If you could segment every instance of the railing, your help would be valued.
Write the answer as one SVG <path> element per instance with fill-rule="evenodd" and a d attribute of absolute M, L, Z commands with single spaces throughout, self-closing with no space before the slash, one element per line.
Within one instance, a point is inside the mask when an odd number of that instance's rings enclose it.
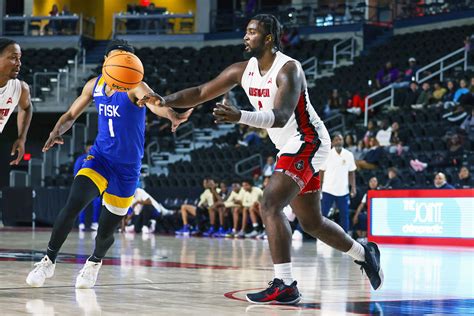
<path fill-rule="evenodd" d="M 379 106 L 388 102 L 390 102 L 390 106 L 394 106 L 394 88 L 391 84 L 367 96 L 364 101 L 365 103 L 364 122 L 364 126 L 367 126 L 368 122 L 368 112 L 373 109 Z M 369 106 L 370 101 L 376 97 L 381 98 L 382 98 Z M 390 94 L 390 95 L 386 97 L 382 97 L 387 94 L 387 90 Z"/>
<path fill-rule="evenodd" d="M 188 30 L 192 32 L 194 25 L 194 16 L 192 13 L 184 14 L 141 14 L 119 13 L 113 15 L 113 26 L 112 35 L 113 39 L 116 35 L 147 34 L 158 34 L 173 33 L 174 23 L 178 23 L 179 27 L 179 31 L 182 31 L 184 26 L 191 23 L 192 27 Z M 192 19 L 192 22 L 183 21 L 182 19 Z M 181 19 L 178 21 L 171 22 L 172 19 Z"/>
<path fill-rule="evenodd" d="M 467 48 L 463 47 L 431 63 L 419 69 L 416 73 L 416 80 L 418 83 L 422 83 L 436 76 L 440 75 L 440 81 L 444 81 L 444 72 L 458 65 L 463 64 L 464 70 L 467 70 L 468 54 Z M 457 59 L 454 61 L 447 62 L 448 60 L 455 59 L 455 56 L 461 57 L 458 55 L 462 55 L 462 57 Z M 435 67 L 439 67 L 439 69 L 434 71 L 430 70 Z M 428 73 L 426 77 L 420 78 L 424 73 Z"/>
<path fill-rule="evenodd" d="M 50 81 L 50 83 L 56 83 L 57 87 L 56 91 L 56 95 L 57 103 L 59 104 L 61 100 L 61 89 L 60 91 L 61 83 L 61 76 L 67 75 L 66 76 L 66 88 L 69 84 L 68 72 L 36 72 L 33 76 L 33 97 L 35 98 L 39 97 L 37 95 L 38 81 L 38 77 L 48 77 Z M 51 79 L 54 79 L 53 82 Z"/>
<path fill-rule="evenodd" d="M 159 145 L 158 141 L 154 141 L 150 143 L 149 143 L 146 148 L 147 158 L 147 162 L 148 166 L 153 166 L 152 153 L 154 152 L 158 152 L 159 150 Z M 153 151 L 153 148 L 157 148 L 155 149 Z"/>
<path fill-rule="evenodd" d="M 28 174 L 26 171 L 12 170 L 9 174 L 9 186 L 12 187 L 26 187 L 28 184 Z"/>
<path fill-rule="evenodd" d="M 261 168 L 263 160 L 262 161 L 262 156 L 259 154 L 255 154 L 247 158 L 241 160 L 236 163 L 234 169 L 235 167 L 235 173 L 240 176 L 249 174 L 251 172 L 260 168 Z M 249 164 L 249 168 L 248 168 L 241 170 L 240 169 L 241 165 L 243 168 L 247 163 Z M 255 161 L 255 164 L 251 164 L 252 161 Z"/>
<path fill-rule="evenodd" d="M 83 31 L 83 20 L 82 15 L 77 15 L 52 16 L 5 16 L 3 19 L 4 22 L 3 35 L 8 35 L 12 36 L 16 35 L 29 36 L 38 35 L 42 36 L 47 35 L 82 35 Z M 42 27 L 42 22 L 46 20 L 50 22 Z"/>
<path fill-rule="evenodd" d="M 467 70 L 468 58 L 468 51 L 463 47 L 419 69 L 415 74 L 415 78 L 418 83 L 422 83 L 430 79 L 439 75 L 441 82 L 444 78 L 444 73 L 448 70 L 463 63 L 464 70 Z M 367 96 L 365 102 L 364 125 L 367 126 L 368 122 L 368 115 L 369 111 L 383 104 L 389 103 L 392 108 L 394 105 L 394 86 L 391 84 Z M 432 72 L 426 71 L 436 66 L 440 68 Z M 369 106 L 369 103 L 375 98 L 380 99 Z M 447 60 L 455 59 L 457 55 L 458 59 L 448 62 Z M 426 77 L 421 77 L 421 76 L 426 73 Z M 462 57 L 458 56 L 462 55 Z"/>
<path fill-rule="evenodd" d="M 191 122 L 187 122 L 185 123 L 180 125 L 177 129 L 173 135 L 175 142 L 178 141 L 182 140 L 186 138 L 191 135 L 192 137 L 194 133 L 194 124 Z"/>
<path fill-rule="evenodd" d="M 344 134 L 346 129 L 345 118 L 345 116 L 341 114 L 338 114 L 334 115 L 323 121 L 328 129 L 329 132 L 331 133 L 335 131 L 340 131 Z M 336 121 L 336 123 L 338 119 L 339 121 L 339 123 L 335 125 L 331 126 L 330 125 L 331 122 Z"/>
<path fill-rule="evenodd" d="M 82 49 L 79 49 L 74 58 L 74 82 L 75 86 L 77 84 L 78 72 L 79 63 L 83 64 L 82 65 L 82 71 L 83 75 L 85 73 L 86 57 L 86 49 L 84 48 L 80 48 Z"/>
<path fill-rule="evenodd" d="M 352 61 L 355 55 L 355 50 L 356 40 L 354 37 L 350 37 L 337 43 L 333 46 L 333 62 L 332 66 L 334 69 L 337 65 L 338 60 L 338 56 L 350 56 L 350 60 Z"/>
<path fill-rule="evenodd" d="M 318 74 L 318 60 L 316 57 L 312 57 L 308 59 L 301 63 L 301 67 L 302 66 L 306 76 L 311 79 L 316 79 Z M 306 70 L 305 68 L 306 66 Z"/>

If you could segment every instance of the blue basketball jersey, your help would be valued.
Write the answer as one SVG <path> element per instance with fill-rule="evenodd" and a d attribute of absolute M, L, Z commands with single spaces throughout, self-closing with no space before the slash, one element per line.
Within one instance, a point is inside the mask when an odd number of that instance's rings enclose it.
<path fill-rule="evenodd" d="M 144 142 L 146 109 L 133 104 L 126 92 L 114 92 L 111 96 L 107 96 L 105 92 L 105 81 L 100 74 L 94 87 L 93 96 L 98 113 L 98 133 L 93 148 L 101 154 L 107 159 L 117 163 L 132 164 L 140 164 L 144 153 Z"/>

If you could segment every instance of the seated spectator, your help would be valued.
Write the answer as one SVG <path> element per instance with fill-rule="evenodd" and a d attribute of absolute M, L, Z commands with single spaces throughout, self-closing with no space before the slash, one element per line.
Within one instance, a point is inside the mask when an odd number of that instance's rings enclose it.
<path fill-rule="evenodd" d="M 157 219 L 161 216 L 172 215 L 174 212 L 165 208 L 162 204 L 158 203 L 153 197 L 142 188 L 138 187 L 135 192 L 130 210 L 126 220 L 132 223 L 124 228 L 126 232 L 134 232 L 139 233 L 141 232 L 145 234 L 155 232 Z"/>
<path fill-rule="evenodd" d="M 454 96 L 456 92 L 457 88 L 454 80 L 448 80 L 446 86 L 447 86 L 447 90 L 443 97 L 443 99 L 442 101 L 444 105 L 447 102 L 453 102 Z M 445 108 L 448 108 L 449 106 L 450 105 L 446 105 Z"/>
<path fill-rule="evenodd" d="M 432 95 L 431 103 L 437 103 L 442 101 L 444 96 L 447 92 L 447 89 L 442 86 L 440 82 L 435 82 L 434 85 L 434 89 Z"/>
<path fill-rule="evenodd" d="M 353 216 L 352 220 L 353 228 L 357 236 L 356 238 L 365 238 L 367 235 L 367 207 L 366 209 L 367 201 L 367 191 L 363 197 L 356 211 Z M 369 181 L 369 186 L 368 190 L 377 190 L 379 189 L 377 177 L 372 177 Z"/>
<path fill-rule="evenodd" d="M 61 21 L 60 26 L 61 24 L 61 32 L 64 34 L 73 34 L 76 28 L 76 21 Z M 63 5 L 63 9 L 60 14 L 62 16 L 71 16 L 73 15 L 69 8 L 67 4 Z"/>
<path fill-rule="evenodd" d="M 399 75 L 399 71 L 392 65 L 391 61 L 388 61 L 385 65 L 385 67 L 378 71 L 376 75 L 376 84 L 378 89 L 382 88 L 393 83 L 398 79 Z"/>
<path fill-rule="evenodd" d="M 410 107 L 411 105 L 416 104 L 416 103 L 421 92 L 418 88 L 418 84 L 415 82 L 411 82 L 409 85 L 408 89 L 399 98 L 400 102 L 404 108 Z"/>
<path fill-rule="evenodd" d="M 232 183 L 232 191 L 228 194 L 226 198 L 221 201 L 216 202 L 215 207 L 219 209 L 224 208 L 226 213 L 228 210 L 232 210 L 233 216 L 237 216 L 236 218 L 234 217 L 233 223 L 238 223 L 239 213 L 241 213 L 244 190 L 241 188 L 241 184 L 237 182 Z M 221 226 L 225 232 L 220 233 L 221 229 L 216 233 L 216 237 L 231 237 L 237 234 L 237 226 L 238 225 L 234 224 L 234 229 L 229 227 L 226 231 L 225 226 L 227 227 L 221 219 Z"/>
<path fill-rule="evenodd" d="M 351 153 L 353 153 L 355 161 L 356 160 L 361 160 L 365 155 L 368 151 L 368 146 L 366 146 L 364 141 L 363 140 L 359 140 L 356 149 Z"/>
<path fill-rule="evenodd" d="M 298 30 L 297 28 L 293 28 L 289 29 L 285 28 L 281 39 L 282 45 L 283 48 L 296 47 L 300 46 L 301 40 Z"/>
<path fill-rule="evenodd" d="M 260 130 L 256 128 L 252 127 L 248 127 L 246 132 L 243 136 L 243 139 L 240 141 L 238 141 L 238 144 L 242 146 L 259 146 L 262 142 L 262 138 L 259 132 Z"/>
<path fill-rule="evenodd" d="M 333 89 L 330 96 L 329 97 L 328 102 L 325 106 L 324 111 L 324 116 L 327 118 L 331 116 L 341 112 L 344 110 L 344 106 L 342 103 L 342 99 L 339 95 L 337 89 Z"/>
<path fill-rule="evenodd" d="M 434 180 L 434 187 L 437 189 L 455 189 L 452 185 L 447 182 L 446 177 L 444 173 L 439 172 L 439 173 L 436 174 Z"/>
<path fill-rule="evenodd" d="M 369 120 L 367 126 L 367 130 L 365 134 L 364 135 L 363 140 L 365 144 L 366 148 L 369 148 L 369 141 L 370 137 L 375 137 L 377 133 L 378 129 L 377 122 L 374 120 Z"/>
<path fill-rule="evenodd" d="M 474 141 L 474 106 L 469 107 L 471 108 L 470 114 L 466 117 L 460 126 L 460 129 L 463 134 L 465 134 L 470 141 Z"/>
<path fill-rule="evenodd" d="M 263 167 L 262 169 L 262 173 L 263 177 L 269 177 L 273 174 L 275 167 L 275 158 L 272 156 L 268 156 L 267 159 L 266 163 Z"/>
<path fill-rule="evenodd" d="M 400 77 L 397 81 L 397 82 L 393 84 L 393 87 L 397 89 L 400 88 L 404 88 L 409 86 L 410 82 L 411 82 L 415 80 L 416 72 L 419 68 L 417 65 L 416 59 L 414 57 L 410 57 L 408 61 L 409 66 Z"/>
<path fill-rule="evenodd" d="M 393 154 L 396 153 L 399 155 L 401 155 L 403 151 L 408 151 L 409 147 L 405 146 L 407 138 L 407 137 L 406 133 L 400 131 L 399 123 L 397 122 L 393 122 L 391 126 L 392 130 L 390 138 L 390 145 L 388 148 L 389 153 Z"/>
<path fill-rule="evenodd" d="M 467 166 L 464 166 L 460 168 L 457 179 L 456 178 L 455 184 L 456 188 L 465 189 L 473 188 L 474 184 L 473 182 L 474 182 L 470 175 L 470 172 Z"/>
<path fill-rule="evenodd" d="M 388 179 L 387 183 L 382 187 L 385 189 L 398 189 L 403 187 L 403 183 L 398 174 L 398 170 L 394 167 L 390 167 L 392 168 L 388 168 Z"/>
<path fill-rule="evenodd" d="M 456 91 L 453 98 L 453 102 L 456 104 L 459 103 L 461 96 L 465 94 L 469 93 L 469 89 L 467 87 L 467 82 L 465 79 L 461 79 L 459 82 L 459 87 Z"/>
<path fill-rule="evenodd" d="M 377 132 L 376 137 L 377 140 L 380 146 L 386 147 L 390 145 L 390 140 L 392 132 L 392 129 L 387 119 L 384 119 L 382 122 L 381 129 Z"/>
<path fill-rule="evenodd" d="M 354 136 L 353 135 L 349 133 L 350 134 L 346 134 L 344 140 L 344 147 L 349 151 L 354 154 L 357 150 L 357 145 L 355 142 Z"/>
<path fill-rule="evenodd" d="M 366 169 L 370 170 L 377 169 L 379 164 L 379 162 L 382 157 L 384 153 L 384 150 L 380 147 L 378 142 L 376 138 L 372 136 L 369 140 L 369 146 L 370 146 L 368 151 L 365 155 L 362 160 L 356 160 L 356 165 L 358 169 Z"/>
<path fill-rule="evenodd" d="M 416 104 L 412 104 L 411 107 L 413 109 L 421 109 L 428 105 L 431 98 L 431 92 L 430 85 L 427 81 L 422 84 L 422 89 L 416 101 Z"/>
<path fill-rule="evenodd" d="M 200 233 L 200 221 L 199 216 L 208 213 L 210 214 L 212 212 L 214 215 L 214 210 L 210 210 L 213 206 L 217 199 L 217 194 L 218 194 L 214 180 L 210 179 L 204 179 L 203 182 L 204 191 L 200 196 L 197 206 L 186 204 L 182 204 L 180 211 L 182 217 L 183 225 L 182 229 L 176 231 L 176 234 L 179 235 L 189 236 L 191 234 L 196 234 Z M 196 224 L 192 232 L 188 220 L 188 214 L 192 216 L 196 217 Z M 215 224 L 215 222 L 211 222 L 211 226 Z M 210 217 L 210 221 L 212 221 L 212 217 Z"/>

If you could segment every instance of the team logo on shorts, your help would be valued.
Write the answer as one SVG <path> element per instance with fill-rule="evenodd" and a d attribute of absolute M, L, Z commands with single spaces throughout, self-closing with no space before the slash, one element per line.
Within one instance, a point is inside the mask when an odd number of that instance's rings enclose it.
<path fill-rule="evenodd" d="M 304 162 L 303 160 L 299 160 L 299 161 L 294 164 L 296 165 L 294 165 L 296 169 L 300 171 L 303 170 L 304 166 Z"/>

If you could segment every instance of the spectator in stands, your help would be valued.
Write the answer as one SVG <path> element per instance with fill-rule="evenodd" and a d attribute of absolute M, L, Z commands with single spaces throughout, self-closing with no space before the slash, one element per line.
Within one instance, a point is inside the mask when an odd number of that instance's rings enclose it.
<path fill-rule="evenodd" d="M 342 98 L 340 97 L 337 89 L 333 89 L 328 99 L 328 101 L 324 109 L 324 116 L 327 118 L 331 116 L 341 112 L 345 110 L 345 108 L 342 102 Z"/>
<path fill-rule="evenodd" d="M 455 189 L 452 185 L 447 182 L 445 174 L 441 172 L 439 172 L 435 175 L 434 182 L 434 187 L 437 189 Z"/>
<path fill-rule="evenodd" d="M 365 238 L 367 233 L 367 207 L 366 209 L 367 201 L 367 191 L 364 195 L 357 209 L 352 218 L 353 229 L 357 235 L 357 238 Z M 369 181 L 369 186 L 368 190 L 377 190 L 379 189 L 377 177 L 371 177 Z"/>
<path fill-rule="evenodd" d="M 467 82 L 465 79 L 461 79 L 459 82 L 459 87 L 456 91 L 453 100 L 455 103 L 459 103 L 461 96 L 465 94 L 469 93 L 469 89 L 467 87 Z"/>
<path fill-rule="evenodd" d="M 392 132 L 392 128 L 389 124 L 389 122 L 387 119 L 383 119 L 381 126 L 381 129 L 377 132 L 376 137 L 376 138 L 380 146 L 386 147 L 390 146 L 390 141 Z"/>
<path fill-rule="evenodd" d="M 416 104 L 412 104 L 411 107 L 413 109 L 422 109 L 429 104 L 429 102 L 431 98 L 431 90 L 430 85 L 427 81 L 422 84 L 422 90 L 418 97 L 416 101 Z"/>
<path fill-rule="evenodd" d="M 53 35 L 57 35 L 60 27 L 60 24 L 58 20 L 49 20 L 49 22 L 46 26 L 45 24 L 45 30 L 47 33 L 51 33 Z M 57 5 L 55 4 L 54 3 L 50 12 L 49 11 L 49 16 L 54 17 L 58 16 L 59 14 L 59 10 Z"/>
<path fill-rule="evenodd" d="M 76 28 L 76 21 L 71 21 L 65 20 L 67 21 L 61 21 L 60 26 L 61 24 L 61 32 L 68 35 L 71 34 L 73 34 Z M 69 9 L 68 5 L 64 3 L 63 8 L 63 9 L 60 14 L 62 16 L 72 16 L 73 14 Z"/>
<path fill-rule="evenodd" d="M 365 144 L 364 140 L 360 139 L 362 140 L 359 140 L 356 148 L 353 153 L 354 157 L 355 160 L 359 160 L 363 158 L 361 157 L 364 157 L 368 150 L 368 148 Z"/>
<path fill-rule="evenodd" d="M 385 65 L 382 69 L 377 72 L 376 77 L 376 84 L 379 89 L 391 84 L 395 82 L 399 77 L 399 71 L 392 65 L 391 61 L 387 61 Z"/>
<path fill-rule="evenodd" d="M 434 85 L 434 89 L 432 95 L 431 103 L 433 103 L 437 104 L 437 103 L 442 101 L 444 97 L 444 96 L 447 92 L 447 89 L 442 86 L 441 82 L 435 82 Z"/>
<path fill-rule="evenodd" d="M 369 120 L 367 126 L 367 130 L 363 138 L 365 145 L 366 148 L 369 148 L 369 141 L 370 137 L 375 137 L 377 133 L 378 128 L 377 123 L 375 120 Z"/>
<path fill-rule="evenodd" d="M 263 177 L 269 177 L 273 174 L 275 167 L 275 160 L 273 156 L 268 156 L 265 164 L 262 169 L 262 173 Z"/>
<path fill-rule="evenodd" d="M 466 189 L 474 187 L 473 183 L 473 179 L 471 178 L 469 168 L 466 166 L 462 166 L 459 171 L 458 176 L 455 183 L 456 188 Z"/>
<path fill-rule="evenodd" d="M 349 133 L 345 135 L 344 140 L 344 147 L 353 154 L 356 152 L 357 152 L 357 145 L 355 142 L 355 140 L 353 134 Z"/>
<path fill-rule="evenodd" d="M 443 104 L 447 102 L 453 102 L 454 97 L 457 89 L 455 83 L 456 82 L 452 80 L 448 80 L 446 86 L 447 86 L 447 90 L 443 97 Z M 449 106 L 445 106 L 446 109 Z"/>
<path fill-rule="evenodd" d="M 215 185 L 214 180 L 207 178 L 203 180 L 203 186 L 204 190 L 200 197 L 199 201 L 197 206 L 187 204 L 183 204 L 180 210 L 182 218 L 183 224 L 183 228 L 175 232 L 178 235 L 183 235 L 188 236 L 191 234 L 196 234 L 200 232 L 200 222 L 198 217 L 203 214 L 208 213 L 210 208 L 214 205 L 215 200 L 215 196 L 212 191 L 212 189 L 215 189 Z M 196 224 L 194 229 L 192 232 L 188 220 L 188 213 L 196 218 Z"/>
<path fill-rule="evenodd" d="M 393 84 L 393 87 L 397 89 L 400 88 L 404 88 L 408 87 L 411 82 L 415 80 L 416 71 L 420 68 L 417 65 L 416 59 L 414 57 L 410 57 L 408 61 L 409 66 L 400 77 L 397 81 L 397 82 Z"/>
<path fill-rule="evenodd" d="M 474 106 L 470 106 L 471 111 L 470 112 L 470 113 L 464 120 L 460 126 L 460 129 L 461 133 L 466 135 L 469 141 L 474 141 Z"/>
<path fill-rule="evenodd" d="M 377 169 L 381 158 L 384 153 L 384 150 L 380 147 L 378 142 L 376 138 L 374 137 L 370 137 L 369 140 L 369 149 L 363 158 L 363 159 L 355 161 L 358 169 L 366 169 L 370 170 Z"/>
<path fill-rule="evenodd" d="M 388 167 L 388 178 L 387 183 L 382 187 L 385 189 L 398 189 L 403 187 L 403 183 L 398 174 L 398 170 L 394 167 L 390 167 L 389 169 Z"/>
<path fill-rule="evenodd" d="M 396 153 L 399 155 L 401 155 L 403 151 L 408 151 L 409 147 L 405 146 L 407 138 L 406 134 L 400 131 L 400 127 L 398 122 L 393 122 L 391 128 L 392 129 L 390 139 L 390 145 L 388 149 L 389 153 L 393 154 Z"/>
<path fill-rule="evenodd" d="M 98 223 L 99 217 L 101 210 L 102 205 L 102 201 L 101 197 L 97 197 L 92 203 L 93 213 L 92 221 L 90 229 L 94 230 L 98 230 Z M 93 145 L 93 141 L 87 141 L 84 151 L 84 153 L 77 158 L 74 164 L 74 168 L 73 173 L 75 177 L 81 168 L 83 163 L 88 159 L 88 154 L 90 150 Z M 86 209 L 85 209 L 80 212 L 79 217 L 79 225 L 78 227 L 81 232 L 86 229 L 85 225 L 85 221 Z"/>
<path fill-rule="evenodd" d="M 174 214 L 174 212 L 165 208 L 162 204 L 158 203 L 150 194 L 138 186 L 133 196 L 133 200 L 127 219 L 132 224 L 125 227 L 125 232 L 133 232 L 146 234 L 150 233 L 151 234 L 155 232 L 157 219 L 161 216 L 172 215 Z"/>
<path fill-rule="evenodd" d="M 320 168 L 320 175 L 322 191 L 322 203 L 321 207 L 323 216 L 327 217 L 334 202 L 339 210 L 339 225 L 347 232 L 349 229 L 349 209 L 350 197 L 356 196 L 356 188 L 355 175 L 356 167 L 354 158 L 351 152 L 343 148 L 343 137 L 341 133 L 335 131 L 332 141 L 332 148 L 326 161 Z"/>
<path fill-rule="evenodd" d="M 416 102 L 420 94 L 417 83 L 413 81 L 413 82 L 410 83 L 408 88 L 404 93 L 396 94 L 396 96 L 399 101 L 397 101 L 396 105 L 400 104 L 405 108 L 407 108 L 414 104 L 416 104 Z"/>

